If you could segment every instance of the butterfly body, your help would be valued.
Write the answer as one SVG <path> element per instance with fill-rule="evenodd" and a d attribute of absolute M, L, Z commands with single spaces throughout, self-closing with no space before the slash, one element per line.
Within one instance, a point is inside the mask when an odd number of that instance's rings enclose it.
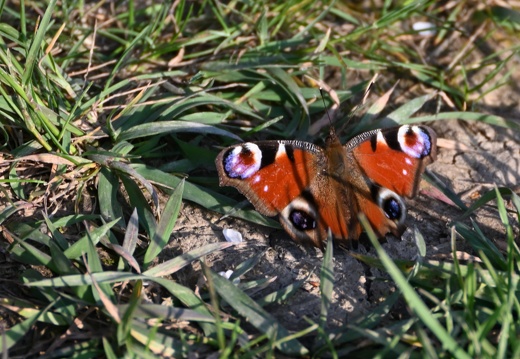
<path fill-rule="evenodd" d="M 259 212 L 268 216 L 278 216 L 283 227 L 296 241 L 322 247 L 329 228 L 336 239 L 357 240 L 363 230 L 358 218 L 358 213 L 364 213 L 378 235 L 383 236 L 389 232 L 399 235 L 402 230 L 407 208 L 402 197 L 411 197 L 415 195 L 420 177 L 426 165 L 434 160 L 436 155 L 436 137 L 434 131 L 425 126 L 410 126 L 406 125 L 394 128 L 364 132 L 343 145 L 332 130 L 324 148 L 302 141 L 271 141 L 249 142 L 229 147 L 221 151 L 216 160 L 221 186 L 233 186 L 246 196 Z"/>

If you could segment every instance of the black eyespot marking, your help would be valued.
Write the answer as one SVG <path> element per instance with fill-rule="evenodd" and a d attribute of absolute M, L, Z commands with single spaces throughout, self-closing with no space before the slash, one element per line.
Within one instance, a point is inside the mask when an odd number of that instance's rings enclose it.
<path fill-rule="evenodd" d="M 383 212 L 386 217 L 391 220 L 398 223 L 403 223 L 405 219 L 406 215 L 406 206 L 401 197 L 396 193 L 386 188 L 381 187 L 376 184 L 372 184 L 370 188 L 372 199 L 376 202 Z"/>
<path fill-rule="evenodd" d="M 385 213 L 386 217 L 392 220 L 399 220 L 401 219 L 403 214 L 400 202 L 394 198 L 390 197 L 384 200 L 382 204 L 382 208 L 384 213 Z"/>
<path fill-rule="evenodd" d="M 317 228 L 317 223 L 314 217 L 307 213 L 303 211 L 299 210 L 292 210 L 289 216 L 289 219 L 292 225 L 297 229 L 301 231 L 305 231 Z"/>
<path fill-rule="evenodd" d="M 403 126 L 399 128 L 398 136 L 398 140 L 401 146 L 401 150 L 411 157 L 420 159 L 432 155 L 432 148 L 435 146 L 434 139 L 427 128 L 419 126 Z"/>
<path fill-rule="evenodd" d="M 426 130 L 420 127 L 419 128 L 417 136 L 412 130 L 413 135 L 408 133 L 406 134 L 409 135 L 412 140 L 418 143 L 422 143 L 423 148 L 420 152 L 420 158 L 423 158 L 430 155 L 431 153 L 432 144 L 432 140 L 430 136 Z"/>
<path fill-rule="evenodd" d="M 224 155 L 222 164 L 226 175 L 230 178 L 238 178 L 245 179 L 250 177 L 256 173 L 260 169 L 260 165 L 262 158 L 262 153 L 258 146 L 253 143 L 245 143 L 245 144 L 233 147 L 227 150 Z"/>

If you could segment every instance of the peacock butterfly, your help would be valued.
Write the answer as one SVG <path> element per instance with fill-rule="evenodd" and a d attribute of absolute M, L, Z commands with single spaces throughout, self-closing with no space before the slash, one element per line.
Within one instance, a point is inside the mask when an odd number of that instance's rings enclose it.
<path fill-rule="evenodd" d="M 322 248 L 329 227 L 335 239 L 357 240 L 363 230 L 358 218 L 358 213 L 363 212 L 377 234 L 381 237 L 390 232 L 401 235 L 406 214 L 406 206 L 402 197 L 412 197 L 416 194 L 420 178 L 426 166 L 436 159 L 436 134 L 430 127 L 405 125 L 396 128 L 374 130 L 357 135 L 343 146 L 332 128 L 324 149 L 311 143 L 295 140 L 279 140 L 242 143 L 223 149 L 215 159 L 221 186 L 234 186 L 253 204 L 257 211 L 267 216 L 278 216 L 283 227 L 294 240 Z"/>

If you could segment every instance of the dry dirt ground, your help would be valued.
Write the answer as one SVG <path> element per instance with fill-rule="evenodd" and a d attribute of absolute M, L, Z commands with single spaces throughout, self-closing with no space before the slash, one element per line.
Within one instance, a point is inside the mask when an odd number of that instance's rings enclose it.
<path fill-rule="evenodd" d="M 262 260 L 242 280 L 270 278 L 274 281 L 261 291 L 254 293 L 252 297 L 260 297 L 307 277 L 304 285 L 286 302 L 269 305 L 266 309 L 289 329 L 298 330 L 309 325 L 303 317 L 318 321 L 320 308 L 319 283 L 319 270 L 324 256 L 318 249 L 302 247 L 294 243 L 285 232 L 257 226 L 235 219 L 220 220 L 220 216 L 185 202 L 171 242 L 165 253 L 165 259 L 212 242 L 225 241 L 221 230 L 232 227 L 242 234 L 245 244 L 231 248 L 206 258 L 206 262 L 216 271 L 232 270 L 240 263 L 262 251 Z M 429 166 L 430 170 L 469 205 L 483 193 L 497 186 L 508 186 L 518 193 L 520 172 L 520 133 L 480 123 L 471 123 L 459 121 L 443 121 L 433 125 L 439 136 L 439 152 L 437 161 Z M 329 326 L 335 327 L 351 321 L 369 312 L 395 288 L 381 279 L 386 277 L 382 271 L 370 268 L 352 257 L 346 250 L 336 247 L 334 255 L 334 268 L 335 276 L 333 300 L 331 304 Z M 424 192 L 408 202 L 407 230 L 401 239 L 388 235 L 383 247 L 394 259 L 415 259 L 417 252 L 411 228 L 416 225 L 423 235 L 427 244 L 427 258 L 450 260 L 451 223 L 462 213 L 459 209 Z M 505 87 L 485 97 L 479 109 L 520 123 L 520 107 L 517 102 L 518 88 Z M 504 232 L 495 209 L 489 207 L 479 210 L 474 218 L 484 232 L 503 249 Z M 193 288 L 200 282 L 201 273 L 200 264 L 196 263 L 177 274 L 175 279 Z M 375 250 L 368 244 L 359 244 L 355 252 L 376 256 Z M 472 254 L 470 248 L 458 238 L 457 248 L 462 254 Z M 518 239 L 518 222 L 514 229 Z"/>

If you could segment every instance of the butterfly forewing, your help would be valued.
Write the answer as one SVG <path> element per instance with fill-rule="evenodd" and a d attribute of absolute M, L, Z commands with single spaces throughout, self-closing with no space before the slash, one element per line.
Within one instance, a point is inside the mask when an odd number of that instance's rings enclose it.
<path fill-rule="evenodd" d="M 308 143 L 297 141 L 264 141 L 245 143 L 227 148 L 220 153 L 216 160 L 221 186 L 228 185 L 233 186 L 246 196 L 260 213 L 270 216 L 277 215 L 292 201 L 302 193 L 316 176 L 317 162 L 323 157 L 322 150 L 318 147 Z"/>
<path fill-rule="evenodd" d="M 401 196 L 411 197 L 415 195 L 420 177 L 426 165 L 434 160 L 436 155 L 436 137 L 434 131 L 425 126 L 403 126 L 384 130 L 373 131 L 371 136 L 356 144 L 356 137 L 352 140 L 355 144 L 354 146 L 349 142 L 346 146 L 351 149 L 357 165 L 367 178 L 382 187 L 388 188 Z"/>

